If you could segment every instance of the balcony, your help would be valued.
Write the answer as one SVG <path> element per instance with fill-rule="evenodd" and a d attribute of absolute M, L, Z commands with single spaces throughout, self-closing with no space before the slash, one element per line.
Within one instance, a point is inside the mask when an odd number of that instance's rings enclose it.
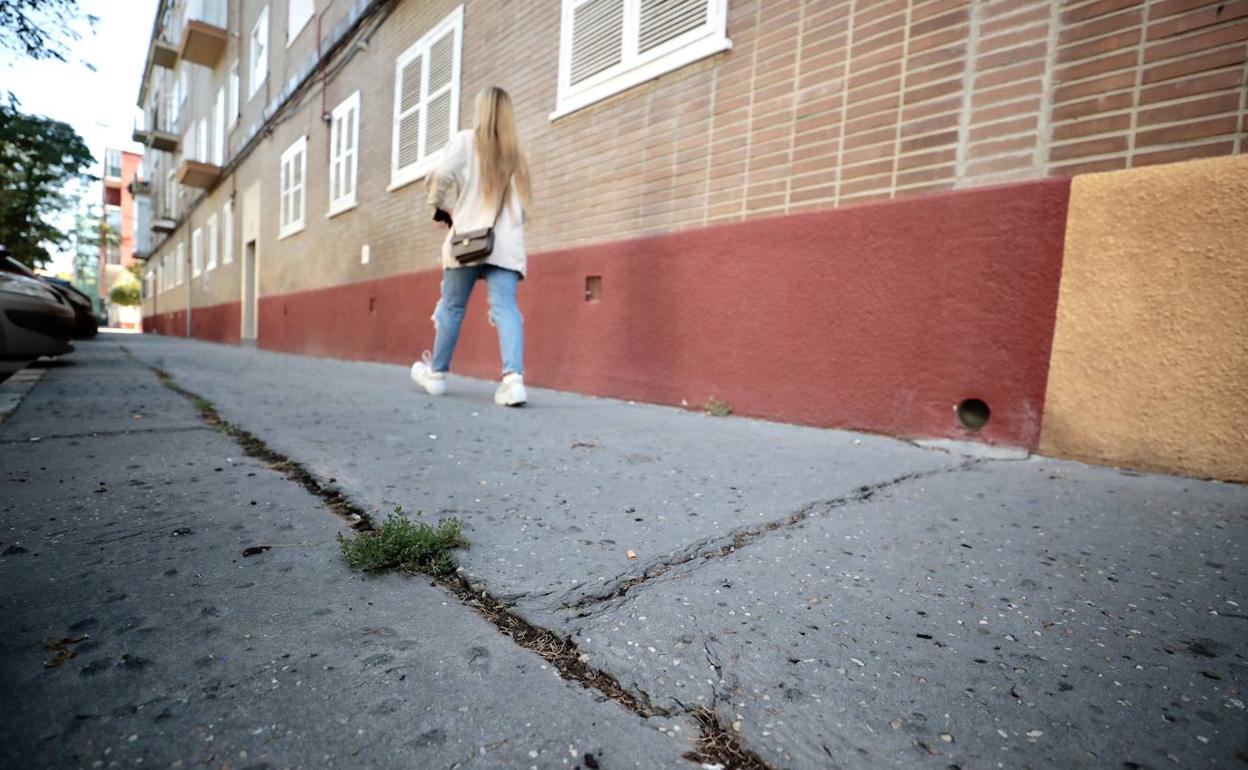
<path fill-rule="evenodd" d="M 179 50 L 176 44 L 170 42 L 160 38 L 153 40 L 152 49 L 152 60 L 154 65 L 160 67 L 167 69 L 172 69 L 176 66 L 179 55 Z"/>
<path fill-rule="evenodd" d="M 177 180 L 180 184 L 190 187 L 208 189 L 215 185 L 221 174 L 221 167 L 216 165 L 190 159 L 184 159 L 177 172 Z"/>
<path fill-rule="evenodd" d="M 226 6 L 224 0 L 189 0 L 185 17 L 182 27 L 181 43 L 179 51 L 180 58 L 213 69 L 220 60 L 226 48 L 228 41 Z"/>
<path fill-rule="evenodd" d="M 149 111 L 137 113 L 132 134 L 132 140 L 150 148 L 169 153 L 179 152 L 180 139 L 168 117 L 170 111 L 167 104 L 168 100 L 156 98 Z"/>
<path fill-rule="evenodd" d="M 136 125 L 132 131 L 132 140 L 153 149 L 176 154 L 180 145 L 180 138 L 175 134 L 158 130 L 151 131 Z"/>
<path fill-rule="evenodd" d="M 155 232 L 167 234 L 176 231 L 177 224 L 175 220 L 166 214 L 162 213 L 157 215 L 151 221 L 150 229 Z"/>

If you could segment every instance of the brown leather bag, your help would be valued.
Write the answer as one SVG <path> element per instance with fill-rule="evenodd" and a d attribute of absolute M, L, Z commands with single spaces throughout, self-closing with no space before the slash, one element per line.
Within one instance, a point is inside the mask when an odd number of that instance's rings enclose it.
<path fill-rule="evenodd" d="M 471 264 L 485 260 L 491 255 L 494 243 L 494 228 L 497 224 L 505 199 L 511 187 L 509 179 L 498 206 L 493 222 L 490 227 L 456 234 L 452 228 L 451 253 L 458 263 L 462 265 Z"/>

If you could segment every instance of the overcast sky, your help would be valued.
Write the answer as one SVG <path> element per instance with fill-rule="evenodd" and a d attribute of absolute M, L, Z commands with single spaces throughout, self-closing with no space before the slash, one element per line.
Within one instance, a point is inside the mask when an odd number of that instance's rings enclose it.
<path fill-rule="evenodd" d="M 157 0 L 79 0 L 83 11 L 100 17 L 92 35 L 82 26 L 83 38 L 74 46 L 70 62 L 34 61 L 0 51 L 0 91 L 10 91 L 20 100 L 22 111 L 47 116 L 69 123 L 84 139 L 98 162 L 88 171 L 97 176 L 101 175 L 104 150 L 109 147 L 142 151 L 131 139 L 140 82 L 147 52 Z M 54 272 L 70 270 L 73 254 L 64 254 L 47 267 Z M 86 194 L 92 202 L 99 201 L 101 193 L 98 183 Z M 84 59 L 97 69 L 93 72 L 83 65 Z"/>

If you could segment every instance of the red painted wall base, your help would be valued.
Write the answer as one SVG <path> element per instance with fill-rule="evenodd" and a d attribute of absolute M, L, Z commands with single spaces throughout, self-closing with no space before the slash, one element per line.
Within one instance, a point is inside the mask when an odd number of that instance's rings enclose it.
<path fill-rule="evenodd" d="M 845 427 L 905 436 L 966 438 L 1032 447 L 1038 442 L 1056 310 L 1069 187 L 1067 179 L 1041 181 L 761 220 L 536 255 L 520 294 L 526 322 L 526 379 L 534 385 L 634 400 L 701 407 L 711 396 L 730 404 L 736 414 L 828 427 Z M 433 343 L 431 315 L 439 294 L 440 272 L 432 271 L 261 299 L 258 344 L 267 349 L 344 358 L 409 363 Z M 487 322 L 483 288 L 474 293 L 452 370 L 475 376 L 499 376 L 497 337 Z M 236 302 L 210 326 L 203 312 L 196 309 L 196 337 L 237 340 Z M 953 408 L 968 397 L 984 400 L 992 410 L 988 425 L 973 434 L 959 424 Z M 601 299 L 586 301 L 587 278 L 601 278 Z"/>
<path fill-rule="evenodd" d="M 192 336 L 204 340 L 237 344 L 240 338 L 241 302 L 233 302 L 204 307 L 196 307 L 192 315 Z M 186 337 L 186 314 L 184 310 L 144 317 L 143 322 L 143 331 L 171 336 Z"/>

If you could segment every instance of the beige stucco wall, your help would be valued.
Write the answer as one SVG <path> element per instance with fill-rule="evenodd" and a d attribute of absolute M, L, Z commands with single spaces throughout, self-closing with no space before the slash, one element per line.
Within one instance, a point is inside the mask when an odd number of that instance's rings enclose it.
<path fill-rule="evenodd" d="M 1077 177 L 1072 186 L 1064 262 L 1040 451 L 1097 462 L 1248 482 L 1248 156 L 1222 158 Z"/>

